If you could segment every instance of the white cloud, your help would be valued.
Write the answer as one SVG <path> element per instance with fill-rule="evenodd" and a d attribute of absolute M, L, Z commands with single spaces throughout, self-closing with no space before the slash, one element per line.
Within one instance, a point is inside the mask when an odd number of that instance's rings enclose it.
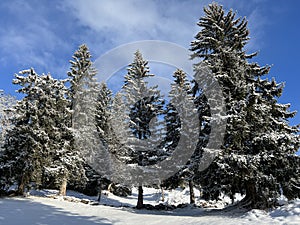
<path fill-rule="evenodd" d="M 113 45 L 123 44 L 127 42 L 149 39 L 156 39 L 172 41 L 187 47 L 195 34 L 197 30 L 196 24 L 200 12 L 201 15 L 203 5 L 206 1 L 196 3 L 195 1 L 170 1 L 166 2 L 162 1 L 132 0 L 120 0 L 108 1 L 102 0 L 98 1 L 84 0 L 75 0 L 73 1 L 66 1 L 67 10 L 70 9 L 84 27 L 86 26 L 102 35 L 108 34 L 110 40 Z"/>
<path fill-rule="evenodd" d="M 150 1 L 146 0 L 116 0 L 112 1 L 100 0 L 96 1 L 90 0 L 68 0 L 63 2 L 64 11 L 69 13 L 76 18 L 81 27 L 84 27 L 93 32 L 93 37 L 86 36 L 91 49 L 98 50 L 99 48 L 103 52 L 97 52 L 96 58 L 104 53 L 102 49 L 109 50 L 120 45 L 143 40 L 160 40 L 173 42 L 182 46 L 188 48 L 195 35 L 200 29 L 196 24 L 203 13 L 203 7 L 209 4 L 210 0 L 198 1 L 191 0 L 181 1 L 177 0 L 163 1 L 154 0 Z M 229 1 L 221 0 L 221 4 L 223 4 L 226 11 L 233 7 L 234 10 L 245 9 L 247 15 L 243 15 L 240 11 L 237 16 L 246 16 L 253 21 L 250 22 L 251 34 L 257 35 L 259 29 L 263 24 L 263 20 L 256 7 L 256 3 L 252 1 L 244 2 Z M 97 62 L 96 64 L 100 73 L 99 77 L 103 77 L 102 72 L 108 77 L 107 71 L 102 71 L 103 67 L 102 63 L 117 70 L 131 62 L 133 58 L 133 53 L 138 49 L 132 49 L 126 48 L 126 52 L 119 52 L 114 60 L 109 60 L 109 62 Z M 250 52 L 257 50 L 258 38 L 251 40 L 247 48 Z M 178 57 L 169 53 L 164 53 L 162 48 L 159 51 L 161 55 L 165 54 L 167 59 Z M 102 43 L 99 43 L 99 39 L 95 39 L 95 35 L 102 37 Z M 151 60 L 147 56 L 147 52 L 142 52 L 146 60 Z M 153 54 L 153 48 L 149 51 Z M 114 68 L 118 64 L 119 68 Z"/>
<path fill-rule="evenodd" d="M 64 74 L 68 66 L 68 61 L 80 43 L 87 43 L 96 58 L 106 51 L 125 43 L 143 40 L 162 40 L 176 43 L 187 48 L 200 28 L 196 24 L 203 13 L 203 7 L 212 1 L 206 0 L 201 1 L 189 0 L 182 1 L 176 0 L 163 1 L 155 0 L 150 1 L 144 0 L 74 0 L 56 1 L 45 4 L 35 0 L 27 1 L 12 0 L 6 3 L 1 3 L 0 8 L 2 16 L 7 19 L 2 24 L 0 32 L 1 64 L 10 64 L 12 60 L 25 67 L 29 66 L 41 67 L 42 72 L 51 72 Z M 254 27 L 255 34 L 251 29 L 252 35 L 256 36 L 262 23 L 259 12 L 254 10 L 252 4 L 246 4 L 251 11 L 247 14 L 252 14 L 250 25 Z M 223 0 L 222 4 L 227 5 L 226 9 L 230 7 L 235 8 L 235 4 L 240 8 L 246 5 L 238 2 Z M 257 44 L 255 40 L 249 43 L 254 46 Z"/>
<path fill-rule="evenodd" d="M 148 1 L 144 2 L 128 1 L 72 1 L 71 3 L 82 22 L 87 24 L 94 29 L 101 31 L 108 29 L 115 30 L 124 29 L 122 30 L 134 29 L 138 30 L 142 24 L 146 26 L 152 25 L 158 15 L 155 11 L 155 6 L 152 2 Z"/>
<path fill-rule="evenodd" d="M 33 65 L 37 65 L 46 68 L 53 62 L 52 53 L 55 49 L 55 45 L 60 45 L 60 40 L 49 30 L 42 26 L 34 25 L 36 26 L 30 26 L 25 28 L 22 33 L 17 30 L 19 29 L 11 28 L 5 31 L 5 34 L 2 33 L 0 39 L 0 45 L 4 54 L 9 54 L 10 58 L 24 65 L 30 64 Z M 38 32 L 34 31 L 38 30 Z"/>
<path fill-rule="evenodd" d="M 97 35 L 102 36 L 106 46 L 110 46 L 109 50 L 122 44 L 130 43 L 143 40 L 161 40 L 173 42 L 182 46 L 188 48 L 190 43 L 193 39 L 193 37 L 199 29 L 196 24 L 198 20 L 199 14 L 202 14 L 203 8 L 205 1 L 195 4 L 195 1 L 167 1 L 127 0 L 128 1 L 120 0 L 108 1 L 75 0 L 73 1 L 64 1 L 65 12 L 71 12 L 73 16 L 77 18 L 82 27 L 87 27 Z M 103 71 L 103 65 L 99 65 L 104 63 L 106 67 L 112 67 L 116 70 L 128 65 L 133 59 L 133 53 L 137 50 L 135 46 L 132 50 L 128 47 L 124 52 L 119 52 L 116 56 L 117 58 L 108 62 L 101 60 L 95 64 L 99 70 L 99 78 L 103 77 L 102 72 L 104 72 L 104 77 L 109 75 L 108 71 Z M 179 57 L 176 54 L 162 51 L 164 49 L 159 49 L 157 54 L 164 55 L 167 60 L 160 60 L 166 62 Z M 146 60 L 151 60 L 148 53 L 155 54 L 152 48 L 147 50 L 143 44 L 143 49 L 142 53 Z M 99 44 L 90 40 L 90 47 L 95 50 Z M 159 83 L 163 84 L 164 79 L 160 79 Z M 96 52 L 100 56 L 105 52 Z M 158 73 L 155 78 L 159 78 Z M 120 67 L 115 68 L 116 64 Z M 156 59 L 162 57 L 155 57 Z M 167 89 L 165 86 L 163 89 Z"/>
<path fill-rule="evenodd" d="M 39 68 L 37 72 L 42 73 L 54 72 L 55 74 L 60 73 L 65 73 L 62 69 L 62 65 L 60 64 L 60 60 L 61 51 L 65 50 L 69 44 L 65 41 L 63 37 L 58 36 L 55 32 L 53 21 L 49 20 L 49 14 L 50 9 L 45 5 L 38 4 L 38 2 L 28 1 L 10 1 L 10 3 L 2 4 L 0 10 L 6 14 L 1 16 L 6 18 L 6 22 L 2 24 L 2 29 L 0 31 L 0 41 L 1 55 L 0 59 L 2 66 L 10 65 L 18 65 L 14 72 L 31 67 Z"/>
<path fill-rule="evenodd" d="M 174 42 L 187 48 L 200 28 L 196 24 L 198 20 L 203 14 L 203 7 L 212 2 L 208 0 L 200 1 L 189 0 L 183 1 L 173 0 L 167 1 L 149 0 L 116 0 L 112 1 L 100 0 L 96 1 L 90 0 L 67 0 L 63 2 L 66 12 L 70 12 L 77 20 L 82 27 L 86 27 L 94 32 L 94 35 L 101 35 L 104 44 L 113 47 L 130 42 L 144 40 L 161 40 Z M 224 5 L 225 10 L 232 8 L 238 11 L 238 16 L 247 16 L 251 33 L 252 39 L 247 47 L 249 51 L 258 50 L 261 44 L 261 37 L 264 33 L 260 31 L 265 24 L 265 19 L 258 8 L 260 4 L 257 0 L 245 1 L 236 1 L 220 0 L 219 2 Z M 94 46 L 100 46 L 91 40 L 92 36 L 89 42 Z"/>

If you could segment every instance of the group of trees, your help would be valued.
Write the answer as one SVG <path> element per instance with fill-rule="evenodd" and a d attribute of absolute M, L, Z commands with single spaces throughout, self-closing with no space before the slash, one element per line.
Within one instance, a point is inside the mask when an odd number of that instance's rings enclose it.
<path fill-rule="evenodd" d="M 11 114 L 11 128 L 6 131 L 5 138 L 2 144 L 4 149 L 1 153 L 0 163 L 1 177 L 0 183 L 1 189 L 5 190 L 7 186 L 16 183 L 18 187 L 17 193 L 22 195 L 32 181 L 34 182 L 37 188 L 53 182 L 60 188 L 60 194 L 64 195 L 66 191 L 67 181 L 79 184 L 85 180 L 85 176 L 83 166 L 84 161 L 79 150 L 75 144 L 75 137 L 72 127 L 72 122 L 73 116 L 72 109 L 72 105 L 75 101 L 72 92 L 78 85 L 80 78 L 87 76 L 88 72 L 85 72 L 72 70 L 72 79 L 62 80 L 54 79 L 50 74 L 44 75 L 37 74 L 33 69 L 25 70 L 16 75 L 13 83 L 22 87 L 17 91 L 25 96 L 11 108 L 5 110 Z M 77 54 L 89 52 L 83 44 L 74 55 L 75 63 L 80 64 L 80 58 Z M 70 81 L 70 88 L 66 88 L 65 82 Z M 90 61 L 87 55 L 84 60 Z M 84 65 L 87 71 L 89 66 Z"/>
<path fill-rule="evenodd" d="M 191 203 L 194 203 L 193 188 L 195 184 L 201 187 L 203 198 L 217 200 L 223 193 L 233 198 L 238 192 L 246 196 L 239 204 L 245 207 L 256 208 L 266 208 L 275 206 L 277 197 L 283 194 L 289 199 L 300 197 L 300 158 L 296 154 L 300 146 L 299 127 L 289 125 L 289 118 L 295 117 L 295 112 L 290 112 L 288 104 L 281 104 L 277 102 L 283 90 L 283 85 L 267 78 L 271 67 L 252 62 L 257 53 L 248 55 L 244 49 L 250 37 L 246 19 L 237 18 L 231 9 L 227 14 L 220 5 L 214 3 L 203 9 L 205 14 L 197 24 L 202 28 L 191 43 L 191 55 L 209 68 L 213 76 L 222 88 L 227 115 L 226 131 L 220 153 L 206 170 L 199 172 L 198 167 L 204 148 L 208 141 L 210 132 L 210 116 L 208 100 L 196 81 L 189 82 L 184 71 L 177 69 L 173 75 L 174 79 L 167 101 L 160 93 L 156 86 L 149 87 L 146 79 L 154 75 L 150 74 L 148 63 L 139 51 L 135 53 L 133 63 L 128 66 L 121 92 L 113 95 L 105 83 L 99 84 L 95 77 L 97 73 L 91 60 L 91 55 L 86 45 L 82 45 L 74 54 L 68 78 L 64 80 L 55 79 L 49 74 L 38 75 L 33 69 L 23 71 L 17 75 L 13 83 L 20 86 L 18 92 L 23 94 L 23 98 L 18 101 L 1 93 L 1 116 L 0 189 L 5 190 L 12 184 L 18 184 L 18 194 L 22 194 L 32 182 L 37 188 L 55 184 L 60 190 L 60 194 L 65 194 L 67 184 L 73 187 L 82 186 L 88 179 L 85 175 L 92 170 L 87 164 L 86 152 L 97 152 L 98 145 L 104 146 L 122 162 L 142 166 L 152 165 L 169 157 L 177 146 L 181 135 L 181 119 L 171 100 L 182 93 L 194 102 L 194 107 L 198 110 L 199 120 L 199 139 L 194 154 L 187 163 L 173 176 L 159 185 L 169 188 L 175 187 L 182 180 L 188 181 L 191 192 Z M 143 208 L 143 187 L 140 183 L 137 208 Z M 146 149 L 141 143 L 147 143 Z"/>

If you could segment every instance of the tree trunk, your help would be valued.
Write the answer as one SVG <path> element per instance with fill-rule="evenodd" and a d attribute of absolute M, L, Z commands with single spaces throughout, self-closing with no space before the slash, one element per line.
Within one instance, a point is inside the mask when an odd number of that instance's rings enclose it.
<path fill-rule="evenodd" d="M 256 189 L 256 185 L 254 181 L 251 181 L 246 184 L 246 195 L 242 201 L 240 202 L 241 206 L 245 208 L 256 209 L 266 209 L 270 207 L 272 207 L 273 206 L 269 204 L 271 203 L 267 200 L 267 197 L 264 197 L 258 193 Z"/>
<path fill-rule="evenodd" d="M 230 194 L 231 204 L 234 204 L 234 195 L 232 194 Z"/>
<path fill-rule="evenodd" d="M 102 192 L 101 188 L 98 193 L 98 196 L 97 201 L 100 202 L 101 200 Z"/>
<path fill-rule="evenodd" d="M 66 195 L 67 183 L 67 178 L 68 177 L 64 176 L 61 183 L 59 191 L 59 195 L 64 196 Z"/>
<path fill-rule="evenodd" d="M 98 190 L 98 197 L 97 201 L 100 202 L 101 200 L 102 192 L 102 188 L 101 184 L 102 186 L 101 182 L 97 182 L 98 184 L 99 189 Z"/>
<path fill-rule="evenodd" d="M 25 188 L 28 184 L 29 180 L 28 176 L 25 172 L 22 176 L 21 181 L 18 187 L 17 194 L 18 195 L 24 195 L 25 189 Z"/>
<path fill-rule="evenodd" d="M 138 188 L 138 200 L 136 208 L 139 209 L 143 208 L 143 188 L 144 187 L 140 186 Z"/>
<path fill-rule="evenodd" d="M 191 180 L 193 179 L 189 180 L 189 184 L 190 196 L 190 204 L 195 204 L 195 195 L 193 187 L 194 187 L 193 180 Z"/>
<path fill-rule="evenodd" d="M 23 182 L 21 182 L 18 187 L 17 194 L 18 195 L 24 195 L 25 186 Z"/>
<path fill-rule="evenodd" d="M 109 192 L 113 193 L 112 187 L 113 185 L 113 183 L 110 183 L 107 189 Z"/>
<path fill-rule="evenodd" d="M 164 189 L 161 185 L 161 201 L 164 202 L 165 200 L 165 196 Z"/>

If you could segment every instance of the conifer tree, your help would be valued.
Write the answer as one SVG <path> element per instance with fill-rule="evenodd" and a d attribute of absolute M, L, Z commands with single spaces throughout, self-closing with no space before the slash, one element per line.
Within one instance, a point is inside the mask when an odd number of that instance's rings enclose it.
<path fill-rule="evenodd" d="M 124 121 L 121 120 L 121 123 L 118 123 L 121 117 L 122 119 L 121 112 L 116 112 L 116 116 L 113 111 L 114 111 L 115 105 L 114 103 L 116 98 L 113 98 L 111 90 L 107 87 L 106 83 L 101 83 L 99 87 L 100 91 L 97 98 L 96 107 L 96 116 L 95 120 L 101 146 L 106 152 L 100 152 L 100 150 L 98 156 L 103 160 L 110 161 L 105 157 L 105 153 L 109 152 L 109 154 L 113 154 L 114 156 L 118 156 L 122 152 L 122 148 L 119 139 L 120 138 L 116 132 L 120 131 L 122 126 L 121 125 Z M 103 177 L 110 175 L 105 173 L 107 168 L 103 168 L 97 167 L 97 172 Z M 116 125 L 116 130 L 113 126 L 115 120 L 119 120 Z M 120 107 L 121 105 L 119 101 L 115 107 Z"/>
<path fill-rule="evenodd" d="M 78 167 L 76 154 L 70 149 L 70 141 L 72 141 L 72 132 L 67 128 L 65 119 L 68 117 L 67 102 L 65 98 L 65 88 L 63 82 L 52 78 L 50 74 L 46 75 L 39 75 L 32 69 L 21 72 L 12 83 L 22 86 L 17 92 L 24 94 L 24 98 L 18 102 L 13 109 L 14 116 L 13 121 L 13 127 L 7 132 L 5 144 L 5 151 L 1 158 L 1 174 L 3 174 L 9 184 L 16 182 L 18 186 L 18 194 L 23 194 L 30 182 L 35 182 L 38 187 L 44 184 L 46 177 L 48 177 L 50 171 L 57 183 L 62 184 L 61 173 L 73 174 L 75 178 L 80 178 L 80 173 L 74 169 Z"/>
<path fill-rule="evenodd" d="M 288 119 L 296 115 L 288 110 L 289 106 L 280 104 L 276 101 L 282 91 L 282 86 L 261 77 L 269 73 L 270 67 L 266 66 L 262 67 L 257 64 L 247 61 L 257 55 L 256 53 L 247 55 L 244 48 L 250 38 L 246 19 L 235 18 L 236 14 L 231 10 L 226 14 L 222 6 L 214 3 L 204 9 L 205 15 L 200 20 L 198 24 L 202 29 L 195 37 L 196 40 L 191 43 L 192 57 L 201 59 L 208 64 L 214 77 L 218 80 L 222 88 L 225 99 L 228 121 L 222 151 L 208 169 L 199 175 L 199 181 L 203 187 L 205 198 L 218 199 L 222 192 L 233 197 L 237 193 L 245 194 L 245 198 L 241 203 L 244 207 L 259 208 L 270 207 L 276 205 L 276 198 L 283 189 L 283 194 L 288 193 L 284 189 L 292 182 L 296 182 L 299 177 L 292 168 L 300 158 L 294 154 L 299 147 L 298 128 L 289 125 Z M 287 171 L 292 172 L 287 175 Z M 294 197 L 298 195 L 294 193 Z"/>
<path fill-rule="evenodd" d="M 0 90 L 0 153 L 3 149 L 3 147 L 7 130 L 11 129 L 12 123 L 12 121 L 11 120 L 13 115 L 11 111 L 12 107 L 16 104 L 16 100 L 15 97 L 8 95 L 5 94 L 4 91 Z"/>
<path fill-rule="evenodd" d="M 87 163 L 93 163 L 93 159 L 90 159 L 89 156 L 95 155 L 101 142 L 99 136 L 103 131 L 98 130 L 99 126 L 97 122 L 97 100 L 99 93 L 99 84 L 96 78 L 97 71 L 95 68 L 91 59 L 92 57 L 88 48 L 87 45 L 83 44 L 78 49 L 72 57 L 74 59 L 70 61 L 71 67 L 68 73 L 68 80 L 70 84 L 67 95 L 70 102 L 69 107 L 73 112 L 69 119 L 69 127 L 72 128 L 75 136 L 75 140 L 72 147 L 74 151 L 79 152 Z"/>
<path fill-rule="evenodd" d="M 185 72 L 178 68 L 173 74 L 174 80 L 171 85 L 171 89 L 169 94 L 170 102 L 167 106 L 166 114 L 165 118 L 167 127 L 166 140 L 166 148 L 168 153 L 174 151 L 177 146 L 182 132 L 181 127 L 181 123 L 176 107 L 172 104 L 173 100 L 177 102 L 179 97 L 180 101 L 184 101 L 188 100 L 186 98 L 181 99 L 180 96 L 186 96 L 190 98 L 191 102 L 193 98 L 191 94 L 191 88 L 190 84 L 187 79 Z M 187 180 L 189 184 L 190 192 L 190 203 L 193 204 L 195 203 L 194 189 L 193 181 L 194 177 L 194 173 L 197 167 L 196 159 L 196 151 L 191 158 L 187 163 L 184 168 L 182 168 L 179 172 L 174 175 L 172 179 L 180 179 Z M 193 110 L 194 109 L 190 109 L 186 111 Z M 184 151 L 184 149 L 181 150 Z"/>
<path fill-rule="evenodd" d="M 166 130 L 167 128 L 166 138 L 165 143 L 166 141 L 166 149 L 171 152 L 175 149 L 178 143 L 180 136 L 180 119 L 177 112 L 175 107 L 170 103 L 167 106 L 165 119 L 166 121 Z M 183 70 L 178 69 L 174 72 L 173 76 L 174 78 L 174 82 L 175 83 L 171 84 L 171 90 L 169 94 L 170 102 L 177 94 L 178 96 L 178 91 L 184 91 L 188 94 L 191 90 L 191 88 L 189 83 L 187 80 L 186 75 Z"/>
<path fill-rule="evenodd" d="M 129 127 L 129 120 L 130 122 L 129 116 L 127 113 L 128 111 L 124 101 L 124 96 L 121 92 L 117 92 L 112 100 L 112 104 L 110 110 L 110 114 L 109 121 L 111 136 L 110 134 L 112 148 L 111 146 L 111 153 L 113 154 L 120 160 L 124 163 L 129 163 L 130 159 L 128 161 L 128 156 L 132 155 L 132 150 L 127 144 L 128 139 L 127 139 L 130 134 Z"/>
<path fill-rule="evenodd" d="M 38 119 L 41 113 L 40 109 L 42 110 L 39 102 L 42 91 L 39 87 L 40 81 L 39 77 L 32 69 L 29 71 L 23 71 L 20 75 L 16 75 L 16 79 L 14 80 L 14 84 L 18 84 L 23 87 L 18 91 L 26 96 L 20 101 L 18 101 L 13 111 L 15 115 L 13 120 L 14 126 L 11 130 L 8 131 L 6 138 L 5 151 L 1 158 L 2 163 L 1 172 L 9 183 L 17 182 L 18 188 L 18 194 L 23 194 L 25 189 L 30 181 L 41 181 L 42 168 L 41 167 L 46 164 L 44 160 L 48 160 L 47 153 L 45 151 L 43 143 L 47 143 L 47 135 L 45 135 L 45 130 L 41 128 Z M 23 76 L 23 74 L 28 74 L 28 76 Z"/>
<path fill-rule="evenodd" d="M 130 122 L 129 126 L 133 137 L 131 142 L 132 154 L 132 163 L 136 163 L 140 166 L 150 165 L 149 156 L 154 154 L 153 151 L 148 151 L 151 138 L 151 133 L 157 132 L 159 122 L 153 119 L 163 112 L 163 106 L 164 102 L 156 86 L 154 87 L 148 87 L 148 83 L 145 79 L 152 76 L 149 72 L 148 62 L 144 60 L 141 53 L 138 50 L 135 54 L 133 63 L 129 65 L 128 72 L 125 78 L 125 83 L 123 88 L 125 99 L 125 105 L 127 105 Z M 143 192 L 142 183 L 138 188 L 138 199 L 137 208 L 143 208 Z M 156 122 L 150 124 L 151 120 Z M 157 131 L 153 131 L 154 128 Z"/>
<path fill-rule="evenodd" d="M 101 140 L 105 143 L 105 142 L 109 142 L 109 140 L 105 140 L 109 137 L 110 127 L 109 123 L 110 113 L 110 109 L 112 102 L 112 92 L 110 91 L 105 83 L 101 83 L 99 89 L 100 91 L 98 95 L 96 107 L 96 124 L 100 137 Z"/>
<path fill-rule="evenodd" d="M 71 67 L 69 72 L 67 74 L 69 78 L 70 85 L 68 95 L 68 97 L 72 102 L 71 108 L 74 108 L 78 99 L 79 102 L 81 95 L 86 94 L 81 92 L 88 91 L 98 93 L 96 90 L 99 90 L 98 86 L 100 85 L 97 82 L 95 77 L 98 71 L 95 69 L 91 60 L 92 56 L 89 51 L 88 45 L 84 44 L 79 47 L 72 57 L 74 59 L 70 61 Z"/>
<path fill-rule="evenodd" d="M 126 155 L 124 149 L 122 149 L 126 141 L 127 140 L 122 140 L 128 136 L 125 132 L 126 127 L 124 125 L 128 122 L 128 118 L 125 116 L 126 110 L 125 106 L 123 102 L 121 93 L 117 93 L 113 98 L 112 96 L 112 92 L 110 91 L 105 83 L 100 83 L 100 92 L 98 97 L 97 106 L 96 122 L 101 141 L 105 147 L 109 150 L 111 154 L 114 154 L 118 158 L 121 154 Z"/>
<path fill-rule="evenodd" d="M 66 97 L 68 90 L 65 85 L 65 81 L 56 80 L 50 77 L 45 82 L 49 89 L 47 93 L 52 93 L 49 97 L 49 109 L 52 109 L 53 115 L 48 115 L 51 119 L 48 126 L 52 126 L 51 133 L 51 145 L 49 145 L 50 157 L 50 164 L 46 168 L 47 175 L 55 179 L 55 183 L 59 186 L 59 195 L 65 195 L 67 186 L 69 185 L 76 188 L 84 185 L 86 181 L 85 172 L 83 165 L 84 161 L 81 153 L 73 148 L 74 144 L 74 133 L 69 127 L 69 122 L 68 120 L 72 114 L 72 112 L 69 108 L 70 102 Z"/>

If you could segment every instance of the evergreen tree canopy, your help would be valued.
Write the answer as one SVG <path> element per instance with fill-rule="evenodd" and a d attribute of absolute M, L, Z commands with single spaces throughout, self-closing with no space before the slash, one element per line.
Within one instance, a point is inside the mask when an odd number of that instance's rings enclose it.
<path fill-rule="evenodd" d="M 160 94 L 159 90 L 157 90 L 157 86 L 153 87 L 148 87 L 148 82 L 144 79 L 154 76 L 153 74 L 149 74 L 148 62 L 144 60 L 141 53 L 138 50 L 135 54 L 134 62 L 129 65 L 128 72 L 125 78 L 123 89 L 125 93 L 125 100 L 127 105 L 130 110 L 130 126 L 135 137 L 139 139 L 146 139 L 150 137 L 150 121 L 156 116 L 162 113 L 163 106 L 164 102 Z"/>
<path fill-rule="evenodd" d="M 225 99 L 228 119 L 224 143 L 222 147 L 223 150 L 209 168 L 200 175 L 199 182 L 203 185 L 205 198 L 219 199 L 221 192 L 232 196 L 236 193 L 247 194 L 242 203 L 246 206 L 257 208 L 264 208 L 276 204 L 276 198 L 283 189 L 284 194 L 288 195 L 284 187 L 290 187 L 290 182 L 299 181 L 299 176 L 294 168 L 299 159 L 295 154 L 299 146 L 298 128 L 289 125 L 288 119 L 294 116 L 294 112 L 289 112 L 289 106 L 277 103 L 282 91 L 282 85 L 276 84 L 275 80 L 270 81 L 262 76 L 269 74 L 270 66 L 261 67 L 257 63 L 249 62 L 248 59 L 253 57 L 257 54 L 246 55 L 244 48 L 247 43 L 249 32 L 246 19 L 235 19 L 235 14 L 231 10 L 226 14 L 221 5 L 214 3 L 204 9 L 205 14 L 200 20 L 198 24 L 202 29 L 195 37 L 196 40 L 191 43 L 192 57 L 201 59 L 209 65 L 212 73 L 222 87 Z M 293 197 L 299 196 L 299 191 L 294 188 Z M 287 175 L 284 170 L 292 172 Z"/>
<path fill-rule="evenodd" d="M 70 112 L 67 107 L 68 103 L 65 97 L 66 90 L 63 82 L 52 78 L 50 74 L 46 75 L 39 75 L 32 69 L 21 72 L 12 83 L 22 86 L 17 92 L 24 94 L 24 98 L 18 102 L 13 109 L 14 116 L 12 121 L 14 126 L 7 132 L 5 144 L 5 150 L 1 160 L 1 173 L 6 180 L 6 185 L 16 182 L 19 187 L 18 191 L 21 195 L 30 182 L 35 182 L 38 186 L 43 185 L 53 167 L 56 171 L 55 176 L 55 181 L 59 183 L 61 173 L 73 175 L 73 180 L 78 180 L 82 175 L 80 166 L 78 164 L 78 156 L 70 147 L 70 143 L 73 139 L 72 133 L 67 127 L 64 120 L 69 117 Z"/>
<path fill-rule="evenodd" d="M 67 75 L 70 86 L 68 90 L 67 96 L 70 101 L 69 107 L 72 111 L 72 115 L 69 118 L 70 129 L 72 127 L 75 138 L 72 148 L 81 154 L 85 163 L 92 164 L 96 161 L 92 157 L 97 155 L 98 149 L 101 144 L 100 135 L 103 135 L 99 122 L 101 112 L 99 108 L 99 104 L 98 99 L 100 91 L 99 84 L 96 78 L 97 72 L 92 61 L 92 56 L 87 45 L 83 44 L 78 49 L 72 57 L 74 59 L 70 61 L 71 67 Z M 89 165 L 93 167 L 95 165 Z"/>
<path fill-rule="evenodd" d="M 166 132 L 166 141 L 165 139 L 166 144 L 165 149 L 166 147 L 167 151 L 172 152 L 176 147 L 178 143 L 180 137 L 181 125 L 179 116 L 175 106 L 172 105 L 172 99 L 178 97 L 179 94 L 180 96 L 180 92 L 183 92 L 190 93 L 191 89 L 190 85 L 186 77 L 186 75 L 184 71 L 180 69 L 178 69 L 173 73 L 174 81 L 171 85 L 171 89 L 169 95 L 170 99 L 170 103 L 167 105 L 166 110 L 166 115 L 165 117 L 167 134 Z"/>
<path fill-rule="evenodd" d="M 7 130 L 11 129 L 11 128 L 13 125 L 11 120 L 13 116 L 12 112 L 11 111 L 12 107 L 16 104 L 16 100 L 15 97 L 8 95 L 6 95 L 1 89 L 0 91 L 0 151 L 2 151 L 3 145 L 4 143 Z"/>
<path fill-rule="evenodd" d="M 156 86 L 152 87 L 148 87 L 148 83 L 145 79 L 152 76 L 149 72 L 148 62 L 142 58 L 142 54 L 137 50 L 134 55 L 134 61 L 129 65 L 127 74 L 125 78 L 124 86 L 122 87 L 124 94 L 124 99 L 127 110 L 126 111 L 127 115 L 129 115 L 129 124 L 131 136 L 127 142 L 131 150 L 131 163 L 134 163 L 140 166 L 145 166 L 153 164 L 159 160 L 160 151 L 158 150 L 159 140 L 156 139 L 162 135 L 162 129 L 159 121 L 157 117 L 163 113 L 164 101 L 159 91 Z M 137 207 L 139 208 L 143 207 L 142 184 L 139 185 L 139 194 Z"/>

